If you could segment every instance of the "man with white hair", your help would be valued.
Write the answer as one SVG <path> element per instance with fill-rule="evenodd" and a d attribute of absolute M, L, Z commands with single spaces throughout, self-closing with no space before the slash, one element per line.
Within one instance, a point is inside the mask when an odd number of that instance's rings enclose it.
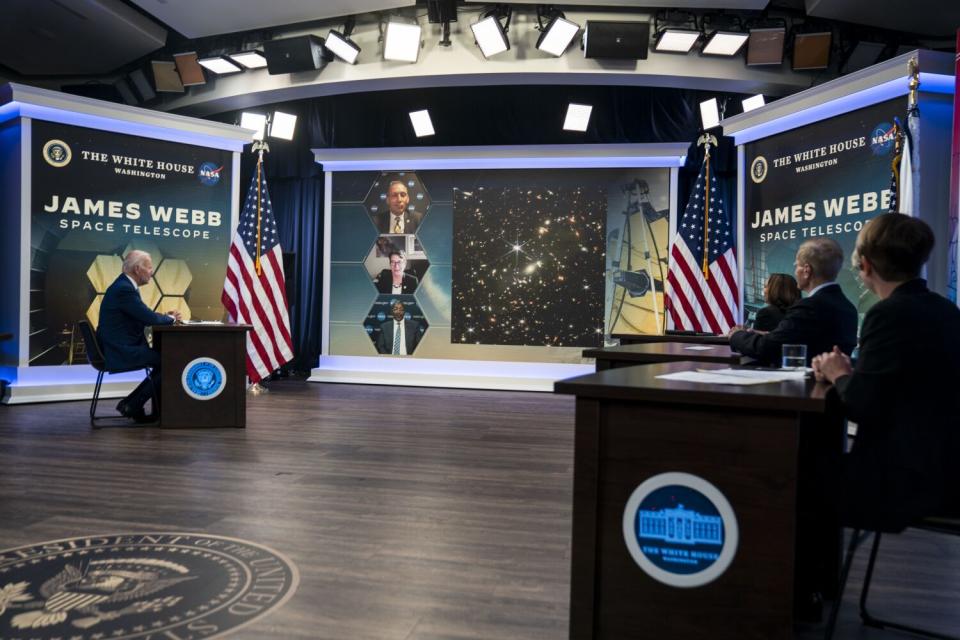
<path fill-rule="evenodd" d="M 143 406 L 155 393 L 159 398 L 160 368 L 160 355 L 148 345 L 144 333 L 145 326 L 170 324 L 181 319 L 181 314 L 175 310 L 162 314 L 154 312 L 142 301 L 138 288 L 149 283 L 153 274 L 153 265 L 149 253 L 133 249 L 124 257 L 123 272 L 108 288 L 101 304 L 97 334 L 104 351 L 107 368 L 111 370 L 128 370 L 138 368 L 151 368 L 151 375 L 117 405 L 117 410 L 124 416 L 142 422 L 148 420 Z M 159 406 L 154 406 L 151 418 L 155 419 L 159 412 Z"/>

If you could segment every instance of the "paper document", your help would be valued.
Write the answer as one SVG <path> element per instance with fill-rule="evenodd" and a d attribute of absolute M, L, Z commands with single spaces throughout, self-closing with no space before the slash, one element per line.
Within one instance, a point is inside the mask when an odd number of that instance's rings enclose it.
<path fill-rule="evenodd" d="M 760 370 L 752 369 L 703 369 L 666 374 L 656 377 L 660 379 L 674 380 L 712 384 L 743 385 L 751 385 L 794 380 L 803 380 L 805 376 L 805 371 Z"/>
<path fill-rule="evenodd" d="M 222 321 L 204 320 L 190 320 L 189 324 L 212 325 L 223 325 Z"/>
<path fill-rule="evenodd" d="M 684 347 L 685 350 L 698 351 L 714 350 L 716 348 L 713 346 L 708 346 L 698 345 L 696 346 L 690 346 Z"/>

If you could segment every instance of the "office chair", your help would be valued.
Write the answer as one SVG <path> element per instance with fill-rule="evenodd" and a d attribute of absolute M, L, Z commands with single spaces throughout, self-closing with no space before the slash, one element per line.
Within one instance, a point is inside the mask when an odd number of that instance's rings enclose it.
<path fill-rule="evenodd" d="M 138 367 L 119 369 L 108 369 L 99 340 L 89 322 L 84 320 L 78 323 L 85 346 L 86 354 L 89 364 L 95 368 L 98 372 L 89 412 L 91 425 L 94 429 L 98 428 L 98 421 L 113 420 L 118 416 L 96 416 L 96 410 L 102 385 L 104 374 L 112 374 L 121 373 L 143 369 L 149 381 L 151 371 L 148 367 Z M 157 407 L 157 396 L 151 380 L 152 397 L 153 405 Z"/>
<path fill-rule="evenodd" d="M 960 640 L 960 636 L 953 635 L 879 618 L 870 613 L 867 608 L 867 600 L 882 534 L 878 532 L 873 532 L 874 538 L 861 592 L 859 603 L 860 616 L 864 625 L 876 628 L 889 628 L 939 640 Z M 869 531 L 853 530 L 841 573 L 838 597 L 831 610 L 824 636 L 826 640 L 832 640 L 838 614 L 843 598 L 843 591 L 848 577 L 854 554 L 858 546 L 870 535 Z M 908 527 L 942 534 L 960 536 L 960 517 L 927 517 L 916 521 Z"/>

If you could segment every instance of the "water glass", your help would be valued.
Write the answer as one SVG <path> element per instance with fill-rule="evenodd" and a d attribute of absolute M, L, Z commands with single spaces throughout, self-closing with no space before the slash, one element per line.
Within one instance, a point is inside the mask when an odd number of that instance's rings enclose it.
<path fill-rule="evenodd" d="M 807 346 L 803 344 L 782 344 L 782 369 L 798 370 L 806 368 L 807 359 Z"/>

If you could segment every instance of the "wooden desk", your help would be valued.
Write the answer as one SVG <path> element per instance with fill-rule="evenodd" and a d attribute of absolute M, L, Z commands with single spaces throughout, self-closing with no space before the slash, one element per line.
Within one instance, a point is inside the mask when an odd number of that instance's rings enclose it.
<path fill-rule="evenodd" d="M 602 348 L 590 348 L 583 351 L 582 356 L 586 358 L 596 358 L 596 371 L 635 365 L 685 361 L 734 365 L 741 364 L 744 358 L 730 349 L 729 344 L 696 344 L 677 342 L 651 342 Z"/>
<path fill-rule="evenodd" d="M 154 347 L 159 350 L 161 357 L 161 401 L 160 424 L 161 428 L 245 427 L 246 369 L 246 334 L 251 325 L 188 324 L 153 326 Z M 217 385 L 191 393 L 191 386 L 188 382 L 194 363 L 214 361 L 220 365 L 224 379 Z"/>
<path fill-rule="evenodd" d="M 576 418 L 570 624 L 570 639 L 621 640 L 644 638 L 697 639 L 784 639 L 792 637 L 792 620 L 798 448 L 801 429 L 829 426 L 840 442 L 841 421 L 826 417 L 826 386 L 803 380 L 752 386 L 722 386 L 656 379 L 658 375 L 695 368 L 724 368 L 714 364 L 673 363 L 617 368 L 555 383 L 555 392 L 576 395 Z M 650 576 L 628 548 L 624 522 L 629 500 L 641 484 L 671 471 L 694 475 L 715 487 L 729 501 L 740 537 L 729 566 L 710 583 L 691 587 L 671 586 Z"/>

